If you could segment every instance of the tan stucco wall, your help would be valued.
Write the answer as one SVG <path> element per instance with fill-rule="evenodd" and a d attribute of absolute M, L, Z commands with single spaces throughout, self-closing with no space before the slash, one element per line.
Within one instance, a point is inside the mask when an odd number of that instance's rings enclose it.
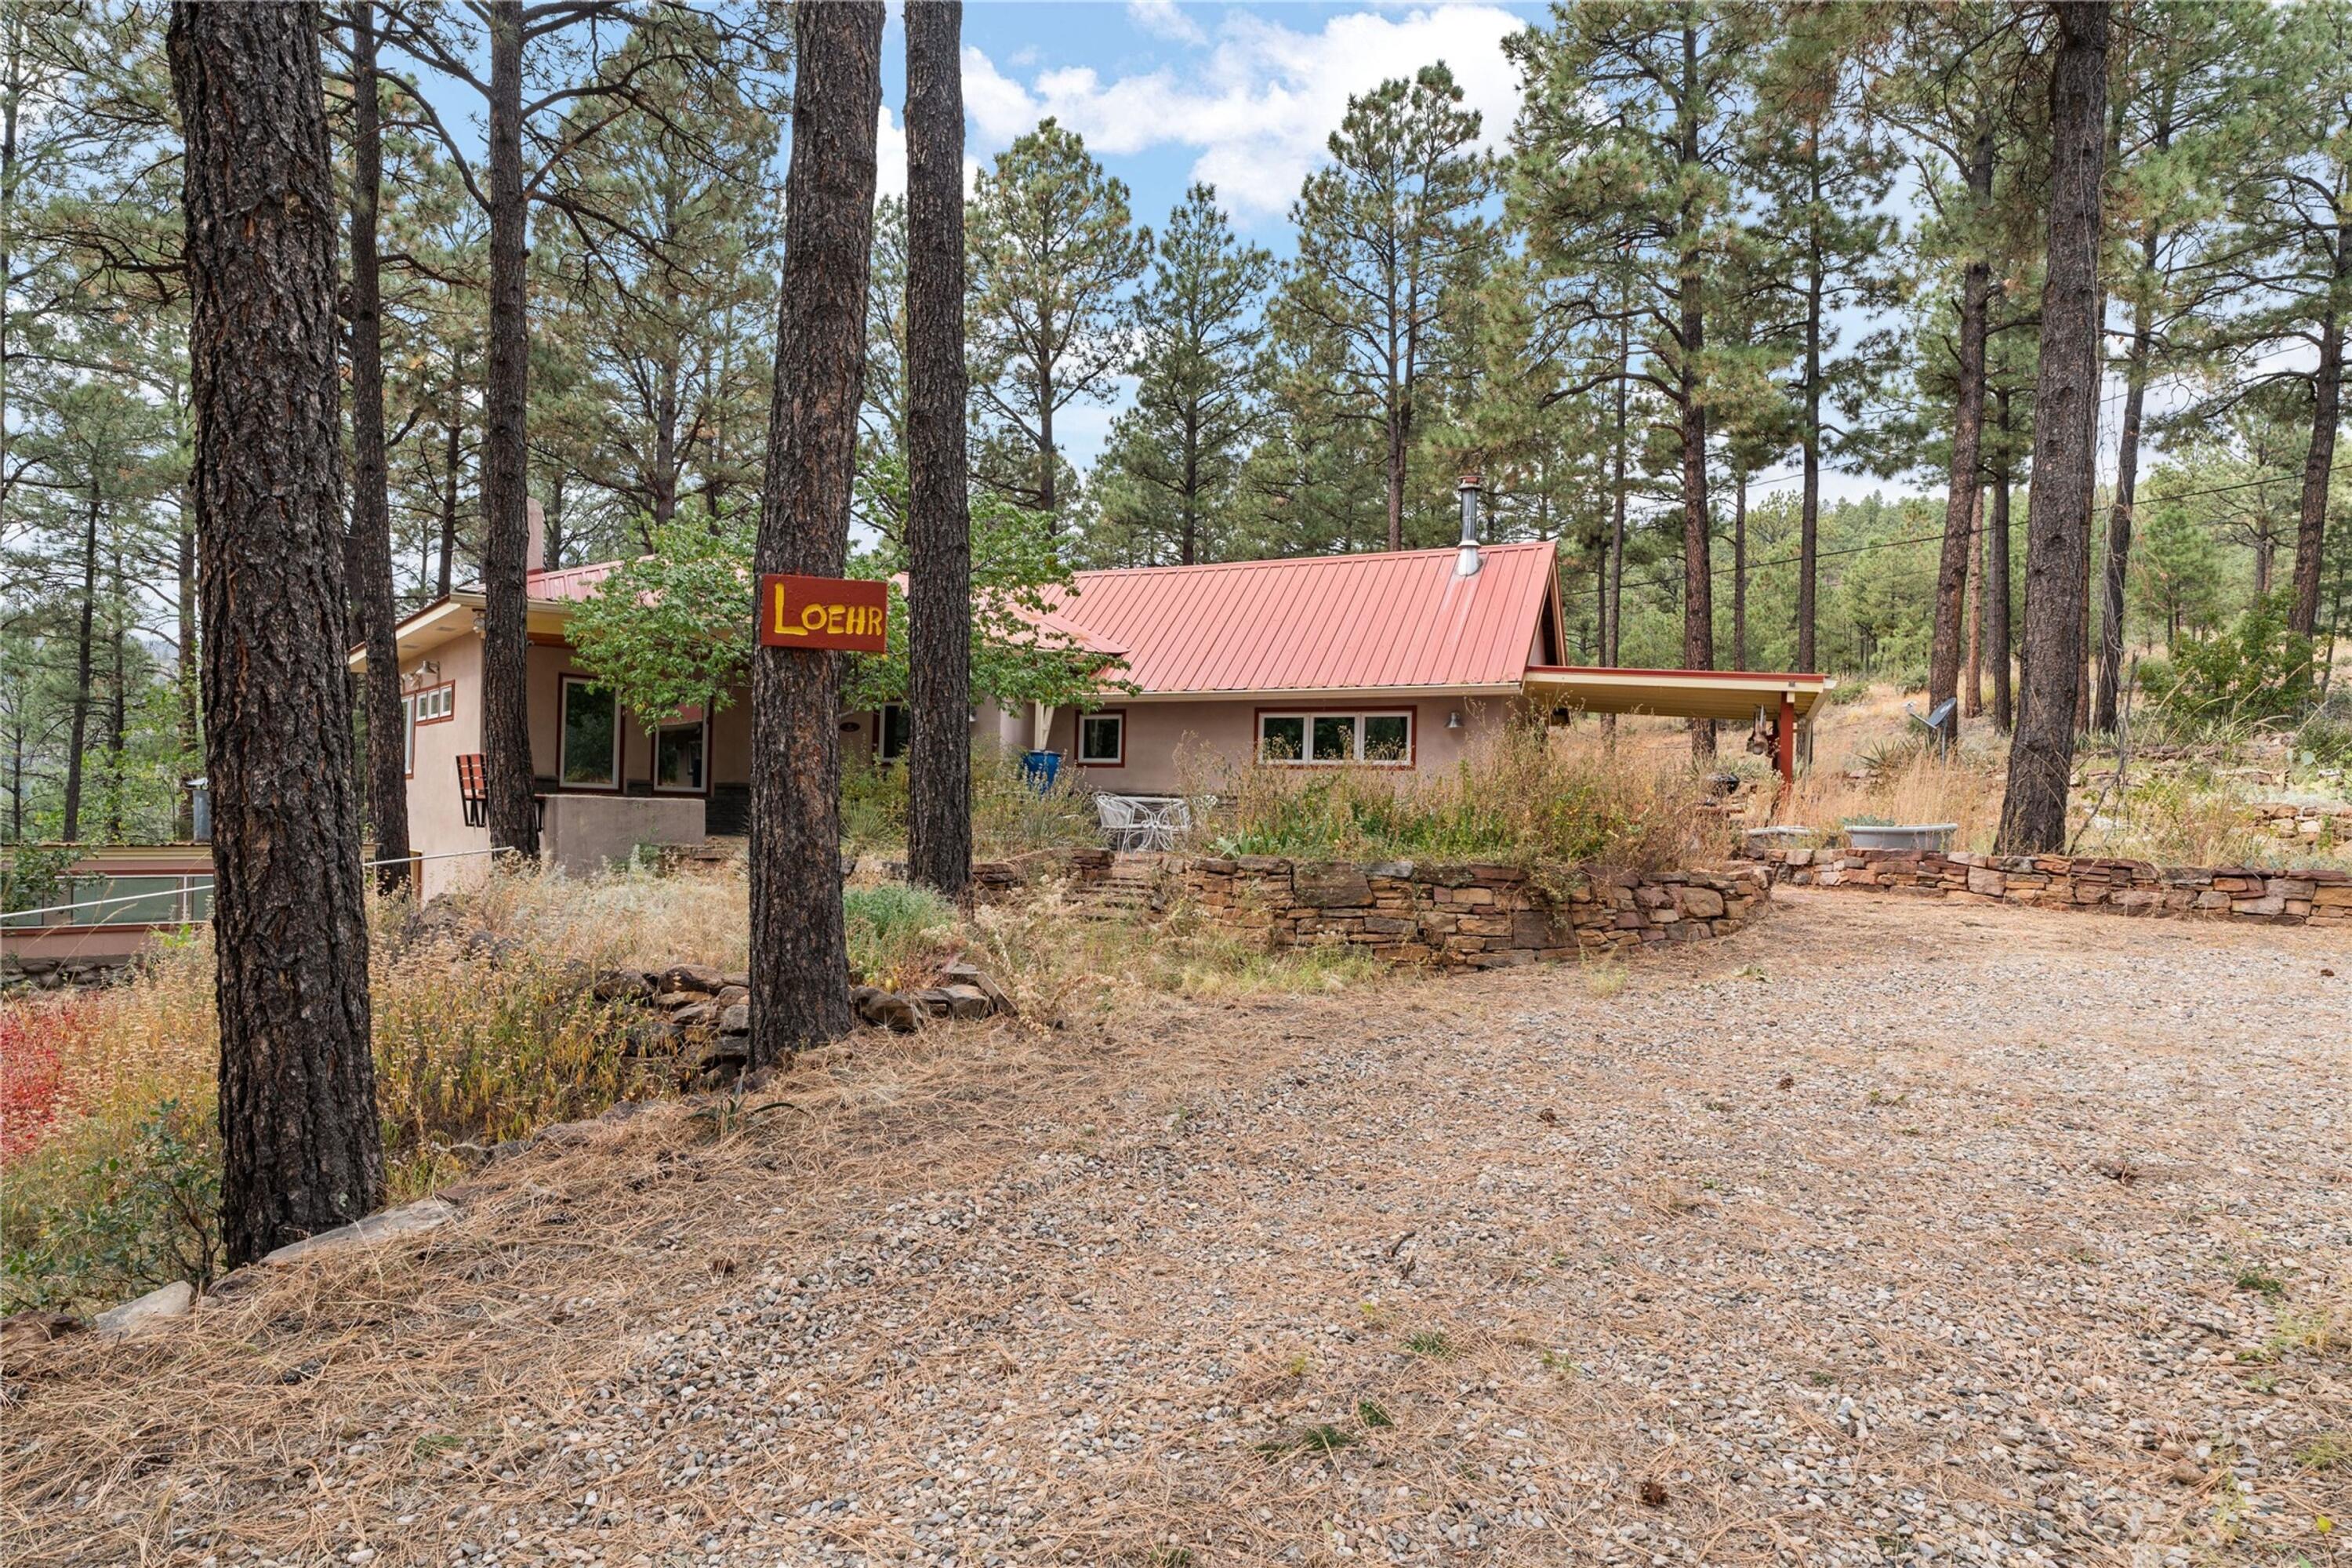
<path fill-rule="evenodd" d="M 1055 714 L 1050 748 L 1063 753 L 1064 764 L 1092 788 L 1121 794 L 1181 793 L 1188 784 L 1204 784 L 1221 762 L 1246 763 L 1254 753 L 1256 717 L 1261 710 L 1413 711 L 1415 772 L 1452 767 L 1477 740 L 1506 724 L 1517 705 L 1513 698 L 1439 694 L 1402 700 L 1328 699 L 1286 703 L 1252 697 L 1225 700 L 1129 700 L 1104 704 L 1101 710 L 1118 710 L 1127 714 L 1123 766 L 1081 766 L 1076 762 L 1076 711 L 1066 708 Z M 1446 729 L 1447 715 L 1459 712 L 1462 728 Z"/>
<path fill-rule="evenodd" d="M 547 799 L 543 831 L 543 859 L 570 877 L 586 876 L 611 863 L 624 863 L 641 844 L 698 844 L 704 837 L 705 802 L 698 796 L 670 795 L 645 797 L 585 795 L 557 795 Z"/>
<path fill-rule="evenodd" d="M 455 761 L 459 755 L 482 752 L 482 645 L 478 637 L 461 637 L 403 666 L 404 686 L 454 681 L 454 702 L 451 719 L 417 726 L 414 770 L 408 782 L 412 851 L 424 856 L 488 850 L 488 831 L 465 826 Z M 534 643 L 529 649 L 527 695 L 534 779 L 543 785 L 557 773 L 562 678 L 585 674 L 565 647 Z M 663 794 L 646 802 L 672 809 L 621 812 L 636 822 L 617 843 L 619 858 L 638 842 L 693 843 L 704 837 L 705 801 L 701 795 Z M 712 783 L 742 784 L 749 783 L 750 721 L 748 692 L 739 691 L 733 703 L 712 718 L 706 767 Z M 634 787 L 641 798 L 651 779 L 653 734 L 625 710 L 622 722 L 623 794 Z M 462 886 L 485 867 L 486 854 L 424 862 L 422 889 L 428 899 Z M 575 792 L 588 799 L 615 799 L 614 791 Z M 438 668 L 429 674 L 421 668 L 429 660 Z"/>

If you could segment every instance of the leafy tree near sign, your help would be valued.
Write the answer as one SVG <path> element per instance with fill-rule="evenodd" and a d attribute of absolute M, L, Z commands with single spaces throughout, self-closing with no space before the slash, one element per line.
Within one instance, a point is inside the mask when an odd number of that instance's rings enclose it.
<path fill-rule="evenodd" d="M 656 552 L 620 567 L 574 615 L 570 632 L 578 661 L 641 720 L 656 723 L 697 704 L 723 709 L 746 679 L 755 643 L 753 527 L 748 521 L 709 526 L 697 520 L 655 530 Z M 1034 624 L 1069 581 L 1045 516 L 982 493 L 971 502 L 972 605 L 971 653 L 972 689 L 1010 703 L 1081 704 L 1097 691 L 1116 668 Z M 845 656 L 843 705 L 854 710 L 904 699 L 909 690 L 906 600 L 893 586 L 887 653 Z M 858 479 L 861 513 L 895 521 L 906 515 L 906 470 L 899 458 L 877 455 Z M 906 567 L 906 541 L 893 525 L 876 548 L 849 561 L 848 575 L 871 579 L 892 577 Z"/>

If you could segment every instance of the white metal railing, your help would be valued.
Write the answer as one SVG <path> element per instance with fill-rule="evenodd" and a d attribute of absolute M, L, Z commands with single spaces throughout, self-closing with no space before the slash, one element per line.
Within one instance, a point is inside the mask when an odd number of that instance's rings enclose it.
<path fill-rule="evenodd" d="M 192 873 L 182 877 L 183 886 L 175 891 L 162 889 L 97 900 L 78 900 L 65 904 L 0 913 L 0 937 L 10 931 L 37 931 L 46 928 L 38 924 L 14 926 L 4 923 L 26 917 L 74 911 L 164 898 L 176 898 L 184 901 L 198 891 L 213 891 L 215 881 L 207 876 L 199 883 Z M 362 862 L 362 870 L 388 865 L 408 865 L 426 861 L 498 854 L 495 847 L 401 857 L 384 858 Z M 208 923 L 208 917 L 169 922 L 184 924 Z M 109 873 L 94 872 L 93 879 Z M 58 923 L 69 927 L 71 921 Z"/>

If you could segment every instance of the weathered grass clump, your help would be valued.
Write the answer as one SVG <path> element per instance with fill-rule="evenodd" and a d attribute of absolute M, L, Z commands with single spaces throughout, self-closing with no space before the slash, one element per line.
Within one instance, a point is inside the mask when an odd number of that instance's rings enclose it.
<path fill-rule="evenodd" d="M 1370 766 L 1322 769 L 1252 765 L 1230 769 L 1222 782 L 1213 840 L 1224 853 L 1347 860 L 1423 859 L 1647 871 L 1722 852 L 1715 820 L 1704 814 L 1705 784 L 1689 767 L 1647 763 L 1530 725 L 1515 725 L 1479 743 L 1452 770 L 1397 771 Z"/>

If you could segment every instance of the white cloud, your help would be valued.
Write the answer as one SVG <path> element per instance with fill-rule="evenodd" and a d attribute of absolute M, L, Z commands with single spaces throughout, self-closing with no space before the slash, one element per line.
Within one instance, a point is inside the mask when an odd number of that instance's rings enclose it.
<path fill-rule="evenodd" d="M 1152 36 L 1187 44 L 1199 45 L 1206 42 L 1206 36 L 1197 22 L 1173 0 L 1129 0 L 1128 10 L 1130 21 L 1138 29 Z"/>
<path fill-rule="evenodd" d="M 885 101 L 878 112 L 877 151 L 877 199 L 905 195 L 907 185 L 908 158 L 907 135 L 903 122 L 895 118 L 888 104 Z M 963 160 L 964 185 L 967 194 L 973 188 L 981 165 L 968 152 Z"/>
<path fill-rule="evenodd" d="M 1482 112 L 1484 138 L 1495 147 L 1507 136 L 1519 100 L 1517 73 L 1501 53 L 1501 40 L 1523 27 L 1523 20 L 1492 5 L 1463 3 L 1418 6 L 1395 15 L 1359 11 L 1330 18 L 1316 32 L 1300 32 L 1249 12 L 1229 11 L 1198 64 L 1105 79 L 1090 67 L 1048 68 L 1017 80 L 974 47 L 965 49 L 964 98 L 980 141 L 999 147 L 1050 115 L 1080 132 L 1097 152 L 1118 155 L 1169 145 L 1198 148 L 1192 176 L 1215 184 L 1223 200 L 1244 216 L 1284 212 L 1343 116 L 1348 98 L 1441 59 L 1450 67 L 1470 107 Z M 1139 25 L 1174 10 L 1169 0 L 1139 0 L 1130 7 Z"/>

